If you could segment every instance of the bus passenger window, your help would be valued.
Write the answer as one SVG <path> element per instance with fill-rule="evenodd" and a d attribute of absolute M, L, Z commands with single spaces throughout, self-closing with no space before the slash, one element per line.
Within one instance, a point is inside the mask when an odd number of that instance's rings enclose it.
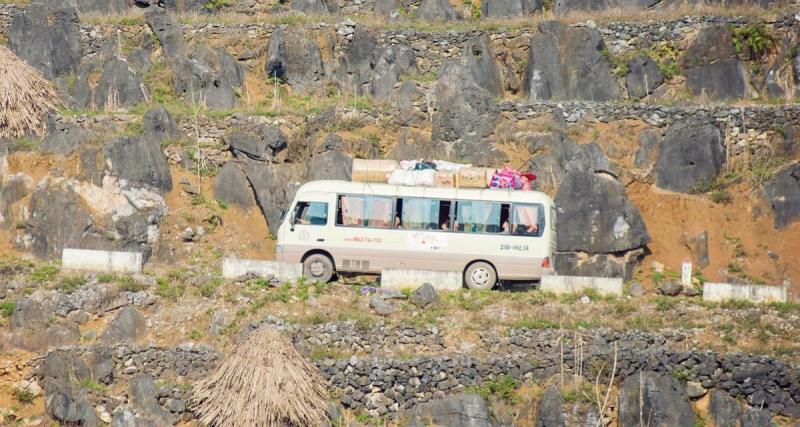
<path fill-rule="evenodd" d="M 456 204 L 456 226 L 454 230 L 471 233 L 503 233 L 503 224 L 501 221 L 501 203 L 470 201 L 458 201 Z"/>
<path fill-rule="evenodd" d="M 438 223 L 439 225 L 439 229 L 443 231 L 451 231 L 451 201 L 447 200 L 439 200 L 439 219 Z"/>
<path fill-rule="evenodd" d="M 402 209 L 400 217 L 400 221 L 402 228 L 416 230 L 440 230 L 439 217 L 440 208 L 438 200 L 417 198 L 406 198 L 402 200 Z M 400 203 L 400 198 L 397 202 Z"/>
<path fill-rule="evenodd" d="M 296 209 L 295 224 L 306 225 L 327 225 L 328 204 L 323 202 L 298 202 Z"/>
<path fill-rule="evenodd" d="M 512 230 L 512 234 L 523 236 L 541 236 L 541 224 L 543 224 L 543 211 L 540 204 L 529 204 L 525 205 L 517 204 L 513 206 Z"/>
<path fill-rule="evenodd" d="M 366 200 L 365 220 L 368 227 L 384 228 L 390 228 L 392 225 L 392 220 L 393 216 L 392 209 L 393 199 L 389 197 L 367 197 Z"/>
<path fill-rule="evenodd" d="M 364 198 L 360 196 L 346 196 L 342 195 L 339 198 L 337 217 L 337 225 L 354 226 L 365 226 L 364 209 Z"/>

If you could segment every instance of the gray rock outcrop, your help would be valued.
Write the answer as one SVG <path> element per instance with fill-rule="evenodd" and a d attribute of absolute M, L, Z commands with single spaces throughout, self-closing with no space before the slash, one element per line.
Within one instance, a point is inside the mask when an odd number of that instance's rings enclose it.
<path fill-rule="evenodd" d="M 146 89 L 140 77 L 130 64 L 123 58 L 116 56 L 107 61 L 103 66 L 99 83 L 94 94 L 95 104 L 98 108 L 115 109 L 122 107 L 128 107 L 145 102 L 147 99 Z"/>
<path fill-rule="evenodd" d="M 246 209 L 252 207 L 255 203 L 252 189 L 244 173 L 235 161 L 229 161 L 219 170 L 215 178 L 214 185 L 214 196 L 216 200 L 237 205 Z"/>
<path fill-rule="evenodd" d="M 421 427 L 433 424 L 442 427 L 491 427 L 496 425 L 487 403 L 483 398 L 474 394 L 463 393 L 458 395 L 446 397 L 421 404 L 414 409 L 409 427 Z"/>
<path fill-rule="evenodd" d="M 165 191 L 171 191 L 173 187 L 171 174 L 167 160 L 158 141 L 141 137 L 122 137 L 111 140 L 107 143 L 104 150 L 106 160 L 115 176 L 130 183 L 143 184 Z"/>
<path fill-rule="evenodd" d="M 545 392 L 538 404 L 536 410 L 535 427 L 560 427 L 566 425 L 566 420 L 563 411 L 563 399 L 560 391 L 557 386 L 551 385 Z"/>
<path fill-rule="evenodd" d="M 664 76 L 657 63 L 647 56 L 638 56 L 627 62 L 628 73 L 625 77 L 625 83 L 629 98 L 639 99 L 654 93 L 652 92 L 664 83 Z"/>
<path fill-rule="evenodd" d="M 681 122 L 672 125 L 667 129 L 664 141 L 660 146 L 659 152 L 654 171 L 656 185 L 660 188 L 680 192 L 688 192 L 705 183 L 712 181 L 720 172 L 725 161 L 725 150 L 720 130 L 712 124 L 701 124 L 685 122 Z"/>
<path fill-rule="evenodd" d="M 743 99 L 752 92 L 747 71 L 738 57 L 733 45 L 731 29 L 726 26 L 716 26 L 701 29 L 696 38 L 687 50 L 684 56 L 684 72 L 688 86 L 694 96 L 706 96 L 713 100 Z"/>
<path fill-rule="evenodd" d="M 800 218 L 800 163 L 792 163 L 778 170 L 772 178 L 763 184 L 763 188 L 764 194 L 773 211 L 775 227 L 779 229 L 785 228 L 790 224 Z"/>
<path fill-rule="evenodd" d="M 52 2 L 36 2 L 14 16 L 7 33 L 8 43 L 9 48 L 19 57 L 38 70 L 48 79 L 65 76 L 77 72 L 82 56 L 82 48 L 78 17 L 75 9 L 67 4 Z"/>
<path fill-rule="evenodd" d="M 543 4 L 538 0 L 483 0 L 481 3 L 481 16 L 489 18 L 510 18 L 530 15 L 542 8 Z"/>
<path fill-rule="evenodd" d="M 690 405 L 684 388 L 675 377 L 647 371 L 629 376 L 624 380 L 618 401 L 618 423 L 620 427 L 631 427 L 643 425 L 648 425 L 654 427 L 695 426 L 695 415 Z"/>
<path fill-rule="evenodd" d="M 538 24 L 539 33 L 532 37 L 528 64 L 525 70 L 523 89 L 530 100 L 567 100 L 574 99 L 598 101 L 604 101 L 620 99 L 619 87 L 610 74 L 610 65 L 608 60 L 602 53 L 605 46 L 602 36 L 596 28 L 580 27 L 572 27 L 556 21 L 549 21 Z"/>
<path fill-rule="evenodd" d="M 451 21 L 461 19 L 461 17 L 448 0 L 422 0 L 416 12 L 416 17 L 425 21 Z"/>
<path fill-rule="evenodd" d="M 268 78 L 277 78 L 289 84 L 293 88 L 301 90 L 312 88 L 320 84 L 325 74 L 321 53 L 318 47 L 311 37 L 300 28 L 295 27 L 285 28 L 281 27 L 272 32 L 267 48 L 267 58 L 265 66 L 265 71 Z"/>
<path fill-rule="evenodd" d="M 558 210 L 558 222 L 570 225 L 559 230 L 555 265 L 560 274 L 577 274 L 601 276 L 613 271 L 616 275 L 629 278 L 638 259 L 643 254 L 642 250 L 651 239 L 638 208 L 628 198 L 621 183 L 605 174 L 578 171 L 567 174 L 554 199 Z"/>
<path fill-rule="evenodd" d="M 115 316 L 100 336 L 101 341 L 108 344 L 122 342 L 131 342 L 140 338 L 146 334 L 147 330 L 146 323 L 143 317 L 136 309 L 131 306 L 125 306 Z"/>

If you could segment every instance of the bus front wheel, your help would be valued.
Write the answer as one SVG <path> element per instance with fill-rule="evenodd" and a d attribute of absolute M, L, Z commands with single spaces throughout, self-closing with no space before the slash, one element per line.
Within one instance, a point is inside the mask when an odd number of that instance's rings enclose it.
<path fill-rule="evenodd" d="M 480 261 L 470 264 L 465 271 L 464 279 L 468 288 L 475 290 L 488 290 L 493 288 L 497 281 L 497 274 L 493 266 L 485 262 Z"/>
<path fill-rule="evenodd" d="M 313 254 L 308 256 L 303 263 L 303 272 L 305 277 L 311 280 L 327 283 L 331 280 L 334 274 L 334 268 L 333 261 L 328 256 L 321 254 Z"/>

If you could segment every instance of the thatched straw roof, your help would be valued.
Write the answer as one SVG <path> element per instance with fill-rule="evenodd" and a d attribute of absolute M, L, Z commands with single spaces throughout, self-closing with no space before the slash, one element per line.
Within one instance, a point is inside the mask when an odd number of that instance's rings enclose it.
<path fill-rule="evenodd" d="M 302 427 L 319 425 L 325 418 L 326 408 L 326 392 L 325 383 L 316 367 L 299 355 L 287 338 L 273 328 L 263 327 L 254 332 L 227 357 L 213 374 L 195 386 L 190 405 L 197 415 L 200 422 L 209 426 L 291 426 Z"/>
<path fill-rule="evenodd" d="M 38 134 L 44 130 L 45 113 L 54 109 L 58 103 L 58 97 L 51 85 L 42 75 L 39 71 L 30 66 L 5 47 L 0 46 L 0 138 L 7 137 L 15 138 L 33 134 Z"/>

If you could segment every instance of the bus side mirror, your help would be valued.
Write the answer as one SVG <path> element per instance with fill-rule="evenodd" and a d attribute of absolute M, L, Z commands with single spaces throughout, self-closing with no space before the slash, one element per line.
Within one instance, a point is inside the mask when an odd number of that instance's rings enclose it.
<path fill-rule="evenodd" d="M 291 212 L 290 221 L 290 232 L 294 232 L 295 230 L 295 225 L 297 221 L 297 207 L 295 207 L 295 209 Z"/>

